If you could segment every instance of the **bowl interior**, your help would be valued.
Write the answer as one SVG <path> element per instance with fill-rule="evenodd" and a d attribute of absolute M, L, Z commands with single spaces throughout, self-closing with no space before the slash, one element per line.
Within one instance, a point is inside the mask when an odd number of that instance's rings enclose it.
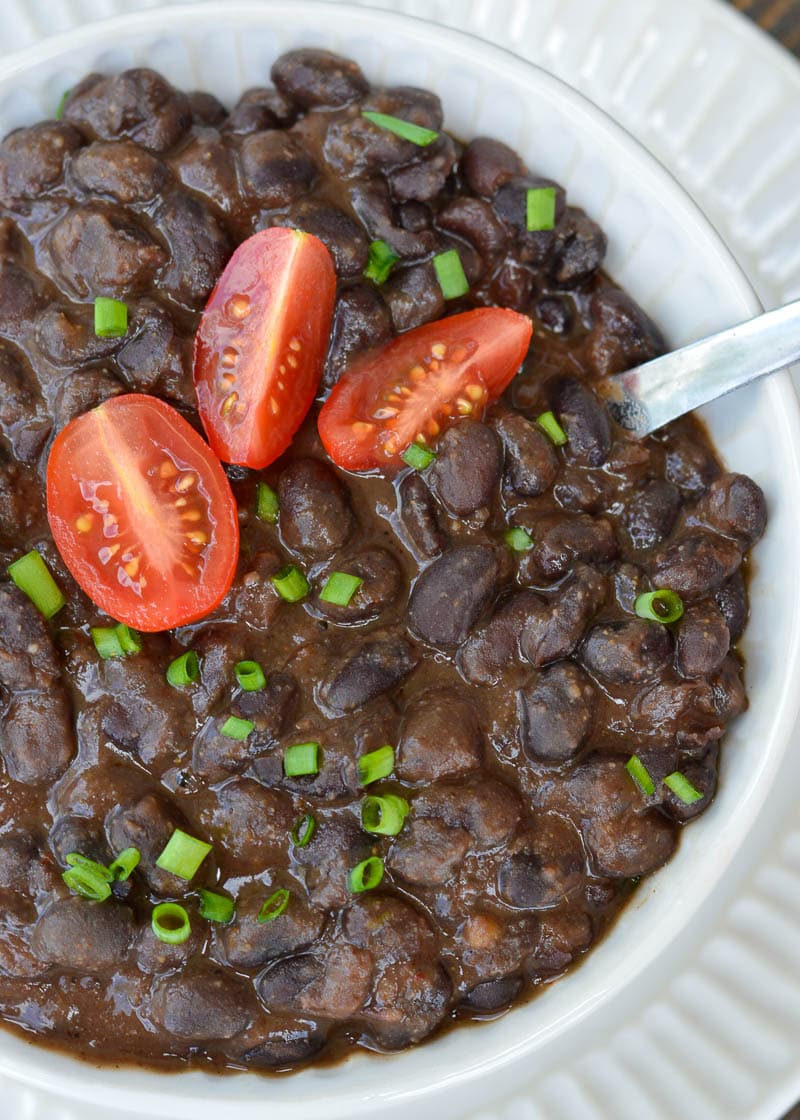
<path fill-rule="evenodd" d="M 4 1073 L 84 1100 L 196 1120 L 222 1116 L 262 1117 L 266 1102 L 272 1120 L 306 1119 L 324 1108 L 327 1119 L 395 1110 L 423 1094 L 439 1093 L 438 1115 L 465 1116 L 481 1097 L 474 1077 L 505 1067 L 503 1076 L 510 1085 L 519 1069 L 545 1068 L 556 1053 L 578 1053 L 587 1040 L 620 1024 L 678 958 L 689 940 L 697 942 L 732 874 L 733 861 L 751 830 L 785 760 L 798 702 L 791 685 L 798 663 L 799 582 L 786 569 L 800 512 L 798 406 L 787 376 L 779 376 L 716 404 L 704 414 L 728 464 L 755 477 L 767 492 L 772 517 L 766 538 L 756 549 L 751 586 L 752 616 L 745 640 L 750 706 L 726 738 L 721 789 L 713 808 L 688 830 L 673 861 L 647 883 L 611 934 L 575 972 L 543 991 L 538 999 L 490 1023 L 449 1033 L 421 1048 L 383 1060 L 357 1053 L 348 1063 L 270 1081 L 255 1077 L 218 1078 L 195 1072 L 170 1078 L 130 1069 L 99 1071 L 0 1033 L 0 1068 Z M 676 346 L 753 315 L 760 309 L 748 283 L 706 220 L 669 174 L 615 123 L 560 81 L 501 50 L 463 34 L 398 15 L 309 0 L 234 0 L 123 17 L 43 43 L 0 64 L 0 134 L 52 114 L 63 91 L 89 70 L 116 71 L 135 64 L 160 68 L 178 87 L 210 89 L 230 106 L 246 87 L 265 83 L 274 57 L 291 46 L 320 45 L 356 58 L 374 83 L 425 85 L 443 97 L 446 127 L 461 139 L 487 133 L 518 148 L 531 167 L 567 185 L 571 201 L 586 208 L 609 234 L 608 270 L 657 320 Z"/>

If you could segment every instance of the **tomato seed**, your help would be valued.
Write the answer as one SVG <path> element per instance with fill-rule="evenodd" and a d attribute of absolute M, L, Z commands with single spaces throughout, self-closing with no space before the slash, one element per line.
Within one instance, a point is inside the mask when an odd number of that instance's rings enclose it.
<path fill-rule="evenodd" d="M 193 472 L 186 472 L 177 480 L 174 487 L 176 491 L 182 493 L 192 488 L 197 482 L 197 475 Z"/>

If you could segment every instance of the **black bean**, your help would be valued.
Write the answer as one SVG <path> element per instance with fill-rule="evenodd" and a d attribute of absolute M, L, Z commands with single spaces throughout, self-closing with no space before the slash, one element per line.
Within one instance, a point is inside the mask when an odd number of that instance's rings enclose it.
<path fill-rule="evenodd" d="M 271 77 L 278 89 L 288 98 L 304 108 L 315 108 L 319 106 L 340 107 L 365 96 L 369 90 L 369 85 L 360 68 L 355 62 L 325 50 L 306 48 L 283 53 L 274 63 L 271 70 Z"/>
<path fill-rule="evenodd" d="M 730 648 L 730 633 L 723 614 L 716 605 L 700 604 L 686 611 L 677 628 L 676 635 L 676 666 L 684 677 L 703 677 L 719 668 Z"/>
<path fill-rule="evenodd" d="M 250 1024 L 254 1009 L 245 984 L 222 969 L 209 964 L 193 964 L 181 975 L 165 976 L 155 982 L 149 1004 L 149 1016 L 163 1030 L 177 1039 L 198 1042 L 210 1039 L 229 1039 L 241 1032 Z"/>
<path fill-rule="evenodd" d="M 540 916 L 540 935 L 538 943 L 526 962 L 525 969 L 526 975 L 534 982 L 550 978 L 560 973 L 581 953 L 589 947 L 593 939 L 593 930 L 589 917 L 584 908 L 577 903 L 567 902 L 555 908 L 544 911 Z"/>
<path fill-rule="evenodd" d="M 592 469 L 567 463 L 563 467 L 553 489 L 553 495 L 561 507 L 570 511 L 598 514 L 615 504 L 617 480 L 603 469 Z"/>
<path fill-rule="evenodd" d="M 360 822 L 347 811 L 339 811 L 317 820 L 317 827 L 308 846 L 295 850 L 294 856 L 299 866 L 304 869 L 306 885 L 312 905 L 324 910 L 337 908 L 345 905 L 351 897 L 348 882 L 349 872 L 359 863 L 372 854 L 371 839 L 360 827 Z"/>
<path fill-rule="evenodd" d="M 466 517 L 483 513 L 486 517 L 497 493 L 503 462 L 502 446 L 495 432 L 490 427 L 475 421 L 463 420 L 446 431 L 437 443 L 437 458 L 426 473 L 426 481 L 447 510 L 456 517 Z"/>
<path fill-rule="evenodd" d="M 470 835 L 472 848 L 479 850 L 495 847 L 508 840 L 514 831 L 522 815 L 521 799 L 517 791 L 496 779 L 483 775 L 469 775 L 457 782 L 439 782 L 426 787 L 413 802 L 414 819 L 436 818 L 451 829 L 465 829 Z"/>
<path fill-rule="evenodd" d="M 280 527 L 283 540 L 289 548 L 318 557 L 326 556 L 342 547 L 356 528 L 347 489 L 331 468 L 320 460 L 307 458 L 295 461 L 282 471 L 278 485 L 280 508 Z"/>
<path fill-rule="evenodd" d="M 322 1049 L 325 1043 L 325 1035 L 314 1023 L 290 1018 L 282 1018 L 273 1014 L 266 1014 L 257 1018 L 255 1022 L 226 1046 L 226 1054 L 233 1061 L 255 1069 L 270 1069 L 293 1066 L 300 1062 L 307 1061 Z"/>
<path fill-rule="evenodd" d="M 362 551 L 349 558 L 337 558 L 337 569 L 359 577 L 363 582 L 347 605 L 341 605 L 325 601 L 319 597 L 315 600 L 317 609 L 330 620 L 339 624 L 362 623 L 376 618 L 400 599 L 403 586 L 403 575 L 392 553 L 380 548 L 370 548 Z"/>
<path fill-rule="evenodd" d="M 725 619 L 729 630 L 731 643 L 735 643 L 741 635 L 746 624 L 749 612 L 747 590 L 741 571 L 737 570 L 728 580 L 724 582 L 716 592 L 715 599 Z"/>
<path fill-rule="evenodd" d="M 274 883 L 267 888 L 257 881 L 237 895 L 235 919 L 218 929 L 217 939 L 223 950 L 226 960 L 236 968 L 254 968 L 276 958 L 307 948 L 321 933 L 324 922 L 324 914 L 318 910 L 311 909 L 296 889 L 290 889 L 289 902 L 284 912 L 274 921 L 262 922 L 257 921 L 260 909 L 275 887 Z"/>
<path fill-rule="evenodd" d="M 743 547 L 749 548 L 764 534 L 767 518 L 766 502 L 762 489 L 750 478 L 741 474 L 725 473 L 713 481 L 706 492 L 691 512 L 689 519 L 690 524 L 704 524 L 716 531 L 739 541 Z"/>
<path fill-rule="evenodd" d="M 35 953 L 43 960 L 62 968 L 88 973 L 101 973 L 106 970 L 119 968 L 125 957 L 133 937 L 133 915 L 128 907 L 112 900 L 102 903 L 93 903 L 77 896 L 55 901 L 42 913 L 33 932 L 31 945 Z"/>
<path fill-rule="evenodd" d="M 123 204 L 146 201 L 154 197 L 164 184 L 166 177 L 166 167 L 158 158 L 131 141 L 97 141 L 81 150 L 73 159 L 71 165 L 71 174 L 80 188 L 94 195 L 108 196 Z"/>
<path fill-rule="evenodd" d="M 523 987 L 522 977 L 510 976 L 483 982 L 473 987 L 462 1000 L 462 1006 L 479 1013 L 483 1013 L 502 1009 L 516 999 Z"/>
<path fill-rule="evenodd" d="M 324 703 L 337 712 L 353 711 L 400 684 L 414 669 L 419 659 L 411 644 L 403 636 L 386 633 L 381 635 L 374 631 L 371 637 L 334 664 L 320 688 L 320 696 Z"/>
<path fill-rule="evenodd" d="M 741 550 L 733 540 L 699 529 L 686 533 L 676 538 L 657 553 L 654 559 L 653 578 L 655 586 L 670 588 L 686 599 L 697 599 L 714 592 L 735 572 L 741 561 Z"/>
<path fill-rule="evenodd" d="M 556 414 L 568 437 L 566 452 L 572 461 L 583 466 L 596 467 L 606 463 L 611 447 L 610 424 L 606 410 L 592 392 L 581 383 L 571 378 L 563 378 L 555 385 L 553 395 Z"/>
<path fill-rule="evenodd" d="M 116 360 L 128 384 L 134 391 L 163 393 L 167 397 L 190 406 L 196 406 L 192 378 L 192 348 L 185 336 L 179 331 L 172 317 L 166 309 L 152 300 L 141 300 L 137 307 L 124 341 L 116 356 Z"/>
<path fill-rule="evenodd" d="M 607 238 L 601 228 L 581 210 L 573 207 L 568 207 L 557 227 L 553 261 L 550 270 L 551 276 L 558 286 L 570 288 L 576 287 L 595 274 L 602 264 L 607 249 Z"/>
<path fill-rule="evenodd" d="M 69 290 L 83 298 L 103 294 L 123 299 L 132 292 L 143 290 L 151 284 L 157 272 L 167 261 L 166 251 L 127 213 L 93 203 L 77 209 L 71 209 L 62 217 L 48 236 L 50 258 L 56 274 Z"/>
<path fill-rule="evenodd" d="M 575 665 L 569 661 L 550 667 L 517 693 L 519 732 L 524 751 L 530 758 L 559 763 L 568 761 L 574 757 L 587 740 L 593 726 L 596 701 L 595 689 L 588 677 Z"/>
<path fill-rule="evenodd" d="M 508 233 L 496 216 L 490 204 L 484 200 L 468 196 L 457 196 L 439 210 L 436 219 L 439 227 L 468 240 L 485 257 L 502 252 L 508 244 Z"/>
<path fill-rule="evenodd" d="M 213 839 L 219 840 L 226 850 L 226 856 L 236 867 L 239 874 L 258 874 L 265 866 L 274 866 L 280 860 L 285 860 L 295 815 L 291 798 L 281 790 L 269 789 L 254 779 L 236 777 L 216 791 L 216 807 L 204 814 L 204 821 Z"/>
<path fill-rule="evenodd" d="M 63 774 L 77 751 L 70 705 L 63 689 L 59 684 L 46 692 L 21 693 L 13 698 L 7 710 L 0 720 L 0 748 L 10 779 L 30 785 L 39 785 L 53 782 Z"/>
<path fill-rule="evenodd" d="M 531 602 L 531 608 L 520 629 L 519 644 L 521 653 L 532 665 L 539 667 L 571 654 L 575 648 L 589 623 L 605 601 L 607 591 L 605 578 L 593 569 L 583 565 L 577 565 L 573 576 L 554 596 L 540 600 L 541 605 Z"/>
<path fill-rule="evenodd" d="M 683 824 L 699 815 L 707 809 L 716 792 L 718 776 L 719 745 L 715 742 L 697 759 L 689 759 L 681 763 L 680 772 L 703 797 L 687 803 L 666 786 L 662 787 L 662 808 L 671 818 Z"/>
<path fill-rule="evenodd" d="M 657 676 L 671 660 L 673 651 L 672 637 L 669 630 L 660 623 L 632 619 L 599 624 L 589 631 L 581 651 L 581 659 L 591 673 L 603 680 L 615 683 L 639 683 Z"/>
<path fill-rule="evenodd" d="M 211 93 L 199 89 L 186 93 L 194 124 L 202 126 L 220 126 L 225 120 L 228 114 L 221 102 Z"/>
<path fill-rule="evenodd" d="M 300 202 L 293 206 L 286 221 L 281 222 L 317 236 L 328 249 L 333 259 L 337 274 L 342 279 L 360 277 L 366 267 L 369 253 L 369 244 L 361 227 L 341 209 L 332 205 L 311 200 Z"/>
<path fill-rule="evenodd" d="M 375 289 L 364 284 L 357 284 L 342 291 L 337 301 L 331 334 L 331 340 L 323 379 L 326 386 L 332 386 L 352 361 L 364 351 L 374 346 L 379 346 L 391 338 L 391 329 L 389 313 L 380 295 Z"/>
<path fill-rule="evenodd" d="M 0 583 L 0 684 L 10 692 L 34 689 L 49 689 L 53 687 L 55 678 L 59 672 L 59 664 L 52 638 L 46 622 L 33 605 L 15 586 Z"/>
<path fill-rule="evenodd" d="M 447 1014 L 453 989 L 452 981 L 440 963 L 423 960 L 418 962 L 399 962 L 384 969 L 375 983 L 370 1001 L 364 1017 L 367 1035 L 372 1037 L 382 1048 L 399 1049 L 419 1041 L 434 1030 Z"/>
<path fill-rule="evenodd" d="M 174 159 L 172 165 L 182 184 L 214 203 L 225 213 L 230 213 L 232 209 L 240 204 L 240 196 L 235 159 L 231 147 L 221 138 L 216 130 L 195 130 L 192 138 Z"/>
<path fill-rule="evenodd" d="M 430 782 L 442 777 L 464 774 L 480 766 L 483 752 L 483 738 L 474 709 L 467 698 L 452 688 L 443 687 L 429 689 L 414 699 L 406 708 L 397 748 L 396 771 L 398 777 L 407 782 Z"/>
<path fill-rule="evenodd" d="M 136 847 L 140 853 L 139 874 L 143 875 L 149 886 L 157 892 L 181 897 L 186 883 L 178 877 L 157 867 L 156 862 L 176 828 L 191 831 L 184 819 L 177 809 L 155 794 L 147 794 L 137 802 L 130 804 L 119 804 L 110 814 L 106 822 L 107 839 L 112 851 L 118 853 L 129 847 Z"/>
<path fill-rule="evenodd" d="M 647 361 L 665 351 L 665 343 L 660 330 L 627 293 L 615 288 L 607 287 L 599 290 L 591 297 L 590 314 L 593 325 L 588 338 L 588 357 L 593 371 L 597 376 L 605 377 Z"/>
<path fill-rule="evenodd" d="M 681 504 L 680 490 L 673 484 L 661 479 L 653 479 L 635 493 L 624 509 L 623 522 L 632 546 L 637 551 L 650 549 L 661 543 L 671 532 L 675 524 Z"/>
<path fill-rule="evenodd" d="M 417 909 L 408 902 L 393 895 L 376 892 L 359 895 L 343 913 L 342 932 L 351 945 L 370 950 L 387 962 L 412 959 L 420 954 L 430 954 L 436 951 L 436 936 L 428 919 Z"/>
<path fill-rule="evenodd" d="M 54 410 L 54 426 L 58 431 L 71 420 L 105 401 L 124 392 L 124 387 L 110 371 L 100 368 L 91 368 L 74 373 L 64 379 L 56 396 Z"/>
<path fill-rule="evenodd" d="M 520 577 L 535 583 L 535 572 L 540 572 L 550 581 L 567 574 L 577 559 L 588 563 L 602 563 L 612 560 L 617 554 L 618 549 L 613 527 L 607 519 L 583 514 L 550 514 L 537 520 L 530 527 L 535 543 L 533 548 L 522 554 L 520 564 Z"/>
<path fill-rule="evenodd" d="M 460 163 L 461 170 L 471 190 L 490 199 L 503 184 L 516 177 L 525 175 L 526 169 L 517 153 L 500 141 L 484 137 L 479 137 L 470 142 L 464 151 Z"/>
<path fill-rule="evenodd" d="M 97 74 L 90 74 L 71 90 L 63 110 L 64 119 L 78 125 L 83 131 L 102 139 L 128 138 L 156 152 L 162 152 L 174 146 L 191 125 L 192 111 L 186 95 L 175 90 L 162 76 L 147 68 L 137 68 L 107 78 Z"/>
<path fill-rule="evenodd" d="M 410 201 L 401 204 L 396 208 L 401 229 L 414 233 L 420 233 L 430 229 L 433 223 L 433 211 L 426 204 Z"/>
<path fill-rule="evenodd" d="M 543 327 L 553 334 L 562 335 L 568 334 L 572 326 L 574 315 L 573 309 L 567 297 L 551 296 L 545 296 L 537 301 L 535 307 L 536 314 Z"/>
<path fill-rule="evenodd" d="M 58 185 L 62 179 L 66 157 L 80 147 L 83 141 L 79 131 L 67 123 L 46 121 L 29 128 L 19 129 L 9 134 L 0 144 L 0 203 L 11 208 L 15 200 L 39 198 L 44 192 Z"/>
<path fill-rule="evenodd" d="M 433 233 L 428 231 L 431 224 L 431 211 L 423 203 L 409 202 L 396 209 L 384 179 L 373 178 L 357 180 L 350 186 L 349 192 L 352 208 L 372 240 L 382 239 L 386 241 L 400 257 L 408 259 L 423 257 L 434 248 L 435 240 Z M 427 216 L 420 229 L 406 228 L 402 222 L 402 215 L 411 207 L 416 207 Z"/>
<path fill-rule="evenodd" d="M 521 909 L 537 909 L 551 906 L 577 894 L 585 882 L 585 857 L 580 838 L 574 826 L 556 814 L 544 813 L 537 816 L 534 825 L 513 842 L 498 871 L 498 887 L 501 898 L 509 905 Z"/>
<path fill-rule="evenodd" d="M 533 616 L 537 617 L 547 609 L 542 598 L 531 591 L 521 591 L 514 595 L 499 607 L 487 622 L 473 631 L 459 650 L 458 665 L 463 676 L 472 684 L 496 685 L 506 670 L 518 662 L 520 637 Z"/>
<path fill-rule="evenodd" d="M 392 873 L 415 885 L 422 886 L 440 886 L 448 882 L 456 875 L 470 847 L 470 836 L 466 829 L 449 827 L 436 819 L 412 819 L 405 827 L 392 846 L 388 862 Z"/>
<path fill-rule="evenodd" d="M 382 290 L 391 316 L 393 328 L 396 333 L 401 333 L 441 317 L 446 304 L 432 264 L 426 263 L 403 268 L 394 272 Z"/>
<path fill-rule="evenodd" d="M 525 312 L 529 307 L 534 290 L 535 273 L 510 253 L 494 275 L 490 289 L 492 301 L 502 306 Z"/>
<path fill-rule="evenodd" d="M 8 343 L 0 342 L 0 431 L 8 441 L 16 458 L 24 463 L 35 463 L 51 428 L 51 421 L 47 415 L 42 397 L 35 389 L 36 381 L 25 357 Z"/>
<path fill-rule="evenodd" d="M 440 195 L 457 160 L 457 147 L 449 136 L 442 134 L 434 143 L 423 149 L 414 162 L 391 171 L 388 176 L 388 181 L 393 197 L 400 202 L 410 201 L 431 202 Z"/>
<path fill-rule="evenodd" d="M 551 189 L 555 191 L 555 220 L 560 223 L 565 211 L 565 191 L 551 179 L 525 176 L 508 180 L 496 193 L 493 202 L 495 212 L 515 238 L 520 260 L 540 268 L 551 259 L 556 243 L 556 234 L 553 229 L 529 231 L 527 227 L 527 196 L 530 189 Z"/>
<path fill-rule="evenodd" d="M 280 127 L 286 127 L 294 123 L 297 115 L 297 108 L 282 94 L 274 88 L 255 87 L 244 92 L 228 116 L 222 128 L 224 133 L 243 135 L 260 132 Z"/>
<path fill-rule="evenodd" d="M 11 339 L 20 337 L 29 329 L 29 325 L 36 317 L 42 302 L 41 297 L 31 276 L 14 260 L 0 256 L 0 330 L 4 337 Z"/>
<path fill-rule="evenodd" d="M 302 1015 L 322 1015 L 329 1019 L 342 1020 L 348 1019 L 358 1012 L 369 995 L 373 966 L 373 957 L 369 952 L 346 945 L 335 945 L 316 955 L 308 954 L 297 957 L 287 957 L 273 965 L 261 976 L 257 984 L 257 991 L 266 1007 L 272 1012 L 286 1011 Z"/>
<path fill-rule="evenodd" d="M 685 418 L 670 426 L 665 443 L 665 475 L 668 480 L 690 495 L 696 496 L 703 492 L 720 473 L 720 468 L 711 450 L 700 434 L 691 418 Z"/>
<path fill-rule="evenodd" d="M 445 539 L 438 525 L 435 502 L 425 483 L 418 473 L 412 472 L 402 478 L 398 486 L 399 518 L 413 548 L 424 558 L 430 558 L 443 549 Z"/>
<path fill-rule="evenodd" d="M 311 188 L 317 176 L 317 171 L 311 158 L 298 139 L 280 130 L 271 130 L 248 135 L 242 143 L 240 151 L 243 185 L 252 198 L 267 210 L 284 207 L 304 194 Z"/>
<path fill-rule="evenodd" d="M 559 459 L 551 442 L 537 426 L 518 413 L 509 413 L 494 421 L 494 426 L 503 441 L 506 453 L 506 479 L 515 492 L 523 496 L 532 497 L 545 492 L 553 485 L 559 470 Z"/>
<path fill-rule="evenodd" d="M 494 593 L 498 570 L 498 561 L 492 549 L 482 545 L 462 545 L 451 548 L 424 570 L 415 584 L 409 603 L 409 624 L 412 630 L 431 645 L 457 645 L 464 641 Z"/>
<path fill-rule="evenodd" d="M 182 192 L 176 192 L 163 199 L 153 215 L 153 221 L 170 250 L 169 263 L 159 276 L 159 286 L 178 302 L 191 307 L 204 302 L 210 294 L 224 268 L 233 249 L 233 245 L 221 224 L 200 200 Z"/>

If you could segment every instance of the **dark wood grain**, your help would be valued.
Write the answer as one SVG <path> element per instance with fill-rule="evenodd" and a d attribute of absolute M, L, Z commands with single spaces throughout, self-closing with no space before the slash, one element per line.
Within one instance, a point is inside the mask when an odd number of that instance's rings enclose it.
<path fill-rule="evenodd" d="M 737 8 L 755 21 L 796 55 L 800 58 L 800 0 L 728 0 Z"/>

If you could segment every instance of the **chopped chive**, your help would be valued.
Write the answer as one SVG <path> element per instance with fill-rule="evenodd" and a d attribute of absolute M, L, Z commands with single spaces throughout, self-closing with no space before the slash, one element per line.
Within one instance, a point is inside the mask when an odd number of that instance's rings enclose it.
<path fill-rule="evenodd" d="M 259 481 L 256 488 L 256 515 L 258 519 L 272 523 L 277 523 L 279 516 L 279 500 L 276 491 L 264 482 Z"/>
<path fill-rule="evenodd" d="M 556 192 L 554 187 L 528 188 L 526 195 L 526 230 L 533 232 L 537 231 L 552 230 L 555 225 Z"/>
<path fill-rule="evenodd" d="M 167 668 L 166 677 L 168 683 L 174 687 L 183 687 L 198 681 L 200 676 L 199 658 L 194 650 L 188 650 L 172 661 Z"/>
<path fill-rule="evenodd" d="M 245 660 L 235 664 L 234 671 L 238 684 L 243 691 L 249 692 L 258 691 L 264 688 L 266 684 L 266 677 L 260 664 L 252 660 Z"/>
<path fill-rule="evenodd" d="M 309 583 L 302 571 L 295 565 L 290 564 L 280 569 L 271 579 L 272 584 L 284 600 L 291 603 L 299 601 L 306 597 L 310 589 Z"/>
<path fill-rule="evenodd" d="M 125 881 L 129 878 L 131 874 L 140 863 L 141 855 L 139 849 L 135 847 L 129 847 L 120 852 L 119 854 L 108 867 L 108 870 L 113 879 L 117 881 Z"/>
<path fill-rule="evenodd" d="M 636 615 L 643 619 L 668 624 L 678 621 L 684 613 L 683 601 L 678 594 L 670 589 L 663 588 L 639 595 L 635 601 L 634 608 Z"/>
<path fill-rule="evenodd" d="M 199 910 L 200 916 L 206 920 L 221 923 L 227 923 L 233 918 L 235 911 L 235 904 L 231 898 L 213 891 L 201 888 L 198 892 L 200 900 Z"/>
<path fill-rule="evenodd" d="M 246 739 L 254 729 L 255 724 L 251 721 L 237 716 L 229 716 L 220 729 L 220 733 L 224 736 L 233 740 L 242 741 Z"/>
<path fill-rule="evenodd" d="M 393 794 L 386 794 L 382 796 L 367 796 L 362 803 L 361 810 L 362 827 L 368 832 L 381 835 L 394 836 L 400 833 L 410 808 L 408 801 L 401 797 Z"/>
<path fill-rule="evenodd" d="M 165 847 L 156 861 L 157 867 L 187 881 L 191 880 L 204 860 L 212 849 L 211 845 L 194 837 L 179 829 L 175 829 Z"/>
<path fill-rule="evenodd" d="M 299 848 L 306 847 L 312 838 L 316 829 L 316 820 L 312 814 L 306 814 L 295 822 L 291 832 L 292 841 L 295 846 Z"/>
<path fill-rule="evenodd" d="M 563 428 L 552 411 L 546 411 L 537 418 L 536 423 L 540 428 L 548 437 L 555 446 L 562 446 L 566 444 L 568 439 L 567 435 Z"/>
<path fill-rule="evenodd" d="M 125 624 L 119 623 L 112 627 L 93 627 L 89 629 L 96 649 L 102 660 L 121 657 L 141 651 L 142 645 L 139 635 Z"/>
<path fill-rule="evenodd" d="M 258 923 L 263 923 L 275 920 L 287 909 L 290 898 L 290 893 L 288 889 L 282 888 L 275 891 L 264 903 L 259 911 L 257 917 Z"/>
<path fill-rule="evenodd" d="M 633 754 L 624 766 L 630 776 L 646 796 L 651 796 L 655 791 L 655 785 L 650 774 L 637 755 Z"/>
<path fill-rule="evenodd" d="M 681 772 L 676 771 L 664 777 L 664 783 L 675 795 L 682 802 L 687 805 L 695 803 L 703 798 L 704 794 L 693 785 Z"/>
<path fill-rule="evenodd" d="M 395 761 L 395 755 L 394 748 L 390 745 L 385 745 L 358 758 L 358 770 L 360 785 L 365 786 L 383 778 L 389 777 L 394 769 Z"/>
<path fill-rule="evenodd" d="M 354 893 L 359 893 L 373 889 L 379 885 L 384 875 L 384 861 L 379 857 L 372 856 L 362 861 L 351 870 L 348 877 L 349 889 Z"/>
<path fill-rule="evenodd" d="M 362 111 L 362 116 L 377 126 L 386 130 L 421 147 L 427 146 L 438 138 L 439 133 L 435 131 L 397 117 L 373 111 Z"/>
<path fill-rule="evenodd" d="M 176 903 L 165 902 L 156 906 L 152 912 L 151 927 L 156 937 L 161 941 L 168 944 L 182 944 L 188 939 L 191 933 L 191 926 L 188 914 L 184 907 Z"/>
<path fill-rule="evenodd" d="M 63 880 L 71 892 L 89 900 L 101 902 L 108 898 L 111 894 L 111 887 L 107 878 L 92 867 L 82 864 L 69 867 L 62 875 Z"/>
<path fill-rule="evenodd" d="M 406 464 L 416 470 L 421 471 L 426 469 L 435 460 L 436 456 L 434 452 L 418 443 L 412 442 L 406 449 L 401 456 Z"/>
<path fill-rule="evenodd" d="M 316 742 L 306 742 L 288 747 L 284 754 L 283 764 L 285 777 L 294 777 L 316 775 L 320 770 L 319 759 L 320 744 Z"/>
<path fill-rule="evenodd" d="M 509 548 L 513 551 L 518 552 L 522 552 L 531 549 L 534 545 L 534 541 L 528 532 L 523 527 L 512 527 L 504 533 L 504 539 Z"/>
<path fill-rule="evenodd" d="M 380 285 L 386 282 L 393 266 L 401 258 L 385 240 L 375 240 L 370 243 L 368 262 L 363 274 L 364 278 L 369 279 Z"/>
<path fill-rule="evenodd" d="M 107 882 L 112 882 L 114 877 L 110 869 L 98 862 L 77 852 L 73 852 L 66 855 L 65 861 L 69 867 L 79 867 L 91 870 L 102 878 Z"/>
<path fill-rule="evenodd" d="M 51 618 L 63 607 L 66 601 L 62 592 L 56 583 L 44 559 L 35 548 L 8 566 L 8 573 L 15 584 L 29 599 L 45 618 Z"/>
<path fill-rule="evenodd" d="M 60 121 L 63 117 L 63 113 L 70 95 L 72 89 L 66 89 L 62 94 L 57 106 L 55 114 L 55 120 Z"/>
<path fill-rule="evenodd" d="M 97 297 L 94 302 L 94 328 L 96 336 L 102 338 L 115 338 L 124 336 L 127 332 L 128 326 L 128 309 L 124 302 L 109 297 Z"/>
<path fill-rule="evenodd" d="M 351 574 L 340 572 L 333 572 L 328 578 L 320 594 L 320 599 L 325 602 L 344 607 L 348 605 L 362 584 L 364 579 Z"/>
<path fill-rule="evenodd" d="M 457 250 L 453 249 L 433 256 L 433 263 L 437 278 L 443 295 L 446 300 L 458 298 L 466 294 L 469 290 L 469 285 Z"/>

